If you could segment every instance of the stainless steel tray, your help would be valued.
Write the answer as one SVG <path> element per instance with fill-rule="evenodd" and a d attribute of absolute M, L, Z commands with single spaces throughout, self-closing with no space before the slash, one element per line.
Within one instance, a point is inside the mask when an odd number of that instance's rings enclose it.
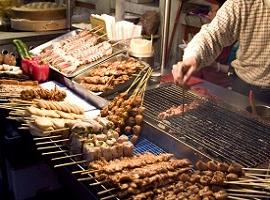
<path fill-rule="evenodd" d="M 125 90 L 131 85 L 134 80 L 136 76 L 135 75 L 131 78 L 125 82 L 116 86 L 111 90 L 109 90 L 102 92 L 93 92 L 84 87 L 79 83 L 79 79 L 88 75 L 91 70 L 98 67 L 104 63 L 106 62 L 113 61 L 111 62 L 117 61 L 121 61 L 130 58 L 128 55 L 121 53 L 110 58 L 103 62 L 98 64 L 94 67 L 73 78 L 72 80 L 73 84 L 73 87 L 77 90 L 84 91 L 84 93 L 91 93 L 91 94 L 99 96 L 104 97 L 117 93 L 121 92 Z M 145 71 L 148 67 L 151 67 L 148 64 L 142 61 L 136 60 L 139 62 L 144 66 L 143 70 Z"/>
<path fill-rule="evenodd" d="M 82 73 L 88 69 L 116 55 L 127 51 L 123 48 L 125 47 L 123 44 L 119 43 L 114 46 L 113 47 L 113 53 L 109 56 L 104 57 L 98 60 L 91 63 L 79 66 L 73 73 L 67 74 L 60 71 L 56 68 L 54 66 L 50 65 L 50 68 L 66 77 L 71 78 L 72 78 Z M 52 43 L 61 41 L 62 40 L 70 36 L 75 36 L 79 31 L 83 31 L 78 29 L 79 30 L 74 30 L 68 33 L 56 38 L 37 47 L 31 50 L 30 52 L 36 55 L 40 54 L 40 52 L 51 45 Z"/>

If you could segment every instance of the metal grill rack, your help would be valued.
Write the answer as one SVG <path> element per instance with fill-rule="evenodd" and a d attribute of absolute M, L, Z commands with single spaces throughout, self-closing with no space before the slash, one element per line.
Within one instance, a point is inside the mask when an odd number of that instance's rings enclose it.
<path fill-rule="evenodd" d="M 96 180 L 93 173 L 88 173 L 82 177 L 81 172 L 88 168 L 84 165 L 86 161 L 79 159 L 81 157 L 75 155 L 71 155 L 68 149 L 65 144 L 61 142 L 56 142 L 63 140 L 64 143 L 69 139 L 61 139 L 61 136 L 48 136 L 50 137 L 38 138 L 34 138 L 38 148 L 42 155 L 49 159 L 55 168 L 64 167 L 70 172 L 71 176 L 75 176 L 78 181 L 83 182 L 86 187 L 96 196 L 100 197 L 102 200 L 111 199 L 118 199 L 114 193 L 113 194 L 114 189 L 111 189 L 106 183 L 102 183 Z M 167 153 L 163 149 L 144 138 L 140 137 L 134 148 L 134 155 L 143 153 L 148 152 L 152 153 L 156 155 L 163 153 Z"/>
<path fill-rule="evenodd" d="M 157 117 L 159 113 L 166 110 L 174 105 L 181 105 L 183 101 L 181 94 L 182 89 L 179 87 L 171 85 L 173 86 L 165 86 L 146 91 L 144 102 L 146 109 L 145 115 L 146 119 L 150 124 L 157 125 L 167 131 L 173 136 L 185 143 L 193 147 L 215 159 L 233 162 L 234 161 L 239 163 L 246 167 L 255 167 L 268 161 L 270 153 L 270 126 L 261 122 L 244 115 L 233 109 L 227 105 L 213 102 L 199 97 L 191 92 L 186 92 L 185 99 L 185 103 L 189 103 L 196 99 L 201 99 L 202 103 L 195 109 L 187 111 L 183 116 L 177 116 L 161 121 Z"/>

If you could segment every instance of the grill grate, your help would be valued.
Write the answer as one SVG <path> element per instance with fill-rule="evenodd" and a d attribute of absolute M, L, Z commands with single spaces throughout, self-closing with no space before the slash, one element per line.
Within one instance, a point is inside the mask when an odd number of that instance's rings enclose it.
<path fill-rule="evenodd" d="M 270 151 L 270 126 L 246 116 L 238 112 L 227 105 L 223 104 L 221 105 L 202 98 L 202 103 L 196 108 L 185 113 L 184 117 L 172 117 L 166 120 L 160 121 L 158 120 L 157 116 L 160 112 L 164 111 L 174 105 L 182 105 L 181 88 L 176 86 L 165 86 L 146 91 L 144 103 L 146 110 L 145 115 L 147 120 L 156 125 L 160 125 L 170 132 L 173 136 L 215 159 L 219 159 L 227 161 L 234 161 L 239 163 L 246 167 L 254 167 L 264 163 L 269 159 Z M 185 96 L 185 103 L 189 103 L 196 99 L 200 98 L 194 94 L 188 91 Z"/>
<path fill-rule="evenodd" d="M 137 154 L 141 154 L 147 152 L 154 153 L 152 154 L 158 155 L 162 153 L 166 153 L 165 151 L 153 143 L 152 143 L 148 140 L 144 138 L 140 137 L 138 141 L 135 146 L 134 151 L 135 156 Z"/>

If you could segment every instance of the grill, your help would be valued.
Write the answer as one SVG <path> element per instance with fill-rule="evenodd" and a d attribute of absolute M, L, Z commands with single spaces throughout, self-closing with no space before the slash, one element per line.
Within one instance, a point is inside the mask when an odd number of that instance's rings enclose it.
<path fill-rule="evenodd" d="M 38 150 L 40 150 L 42 155 L 47 157 L 51 162 L 54 166 L 56 168 L 62 167 L 66 167 L 66 170 L 70 172 L 71 176 L 73 176 L 79 181 L 83 182 L 83 184 L 89 192 L 97 198 L 98 196 L 101 200 L 112 199 L 118 199 L 114 193 L 114 189 L 110 188 L 106 183 L 102 183 L 97 181 L 92 173 L 82 176 L 80 173 L 88 168 L 84 166 L 85 161 L 78 161 L 74 155 L 70 155 L 68 150 L 64 145 L 57 143 L 59 142 L 54 143 L 54 141 L 58 141 L 61 136 L 49 136 L 51 137 L 38 138 L 34 139 L 38 146 Z M 134 154 L 141 154 L 146 152 L 150 152 L 156 155 L 166 152 L 163 149 L 156 145 L 152 143 L 148 140 L 142 137 L 141 136 L 136 144 L 134 150 Z M 39 144 L 37 143 L 44 143 L 44 146 Z"/>
<path fill-rule="evenodd" d="M 262 122 L 245 115 L 234 108 L 226 104 L 209 100 L 198 96 L 189 91 L 185 95 L 185 103 L 189 103 L 197 99 L 201 99 L 201 104 L 195 109 L 187 111 L 183 116 L 177 116 L 161 121 L 157 118 L 158 114 L 166 110 L 174 105 L 181 105 L 183 102 L 181 94 L 182 94 L 182 88 L 173 85 L 160 87 L 146 91 L 144 101 L 144 105 L 146 109 L 145 116 L 147 122 L 155 126 L 158 126 L 166 131 L 179 140 L 191 146 L 212 158 L 224 161 L 237 162 L 246 167 L 255 167 L 266 162 L 269 158 L 270 152 L 270 126 Z"/>

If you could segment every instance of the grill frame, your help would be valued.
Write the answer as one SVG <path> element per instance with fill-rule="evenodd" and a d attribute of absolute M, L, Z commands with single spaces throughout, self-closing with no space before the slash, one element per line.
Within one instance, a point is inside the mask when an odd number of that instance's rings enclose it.
<path fill-rule="evenodd" d="M 239 163 L 246 167 L 255 167 L 269 160 L 270 146 L 267 142 L 270 144 L 270 135 L 267 135 L 267 129 L 270 134 L 270 125 L 261 121 L 234 107 L 217 100 L 214 101 L 200 96 L 190 91 L 186 92 L 185 104 L 197 99 L 202 101 L 201 105 L 195 109 L 189 111 L 183 116 L 173 117 L 164 121 L 160 121 L 157 117 L 158 113 L 167 109 L 174 105 L 178 105 L 182 104 L 181 88 L 174 85 L 164 85 L 159 87 L 147 90 L 144 97 L 145 117 L 145 121 L 155 127 L 159 126 L 159 130 L 169 134 L 177 140 L 190 147 L 194 150 L 209 158 L 230 162 L 234 161 Z M 257 147 L 264 147 L 266 153 L 258 151 L 258 149 L 253 146 L 254 142 L 246 141 L 249 146 L 245 145 L 242 145 L 238 154 L 234 152 L 236 147 L 226 148 L 226 145 L 220 150 L 221 146 L 209 147 L 209 143 L 215 143 L 213 133 L 211 137 L 205 137 L 205 128 L 201 127 L 201 123 L 205 123 L 208 129 L 214 133 L 220 130 L 220 134 L 224 135 L 238 131 L 246 134 L 245 137 L 251 138 L 247 130 L 264 132 L 260 135 L 263 139 L 253 136 L 252 137 L 257 139 Z M 253 160 L 244 158 L 244 156 L 240 154 L 246 151 L 248 146 L 251 151 Z M 219 136 L 224 140 L 221 144 L 232 144 L 234 143 L 228 143 L 232 136 L 225 138 L 223 136 Z M 239 142 L 235 144 L 240 144 L 244 138 L 241 138 L 239 133 L 237 133 Z M 204 136 L 204 140 L 193 135 L 198 134 L 200 137 Z M 245 154 L 247 158 L 251 155 L 249 151 Z M 260 161 L 255 159 L 262 157 L 264 158 Z M 229 115 L 232 119 L 226 119 Z M 224 151 L 227 151 L 225 156 Z M 210 142 L 209 138 L 213 140 Z M 258 152 L 263 155 L 257 154 Z M 236 121 L 233 124 L 232 121 Z M 191 133 L 195 131 L 197 133 Z"/>

